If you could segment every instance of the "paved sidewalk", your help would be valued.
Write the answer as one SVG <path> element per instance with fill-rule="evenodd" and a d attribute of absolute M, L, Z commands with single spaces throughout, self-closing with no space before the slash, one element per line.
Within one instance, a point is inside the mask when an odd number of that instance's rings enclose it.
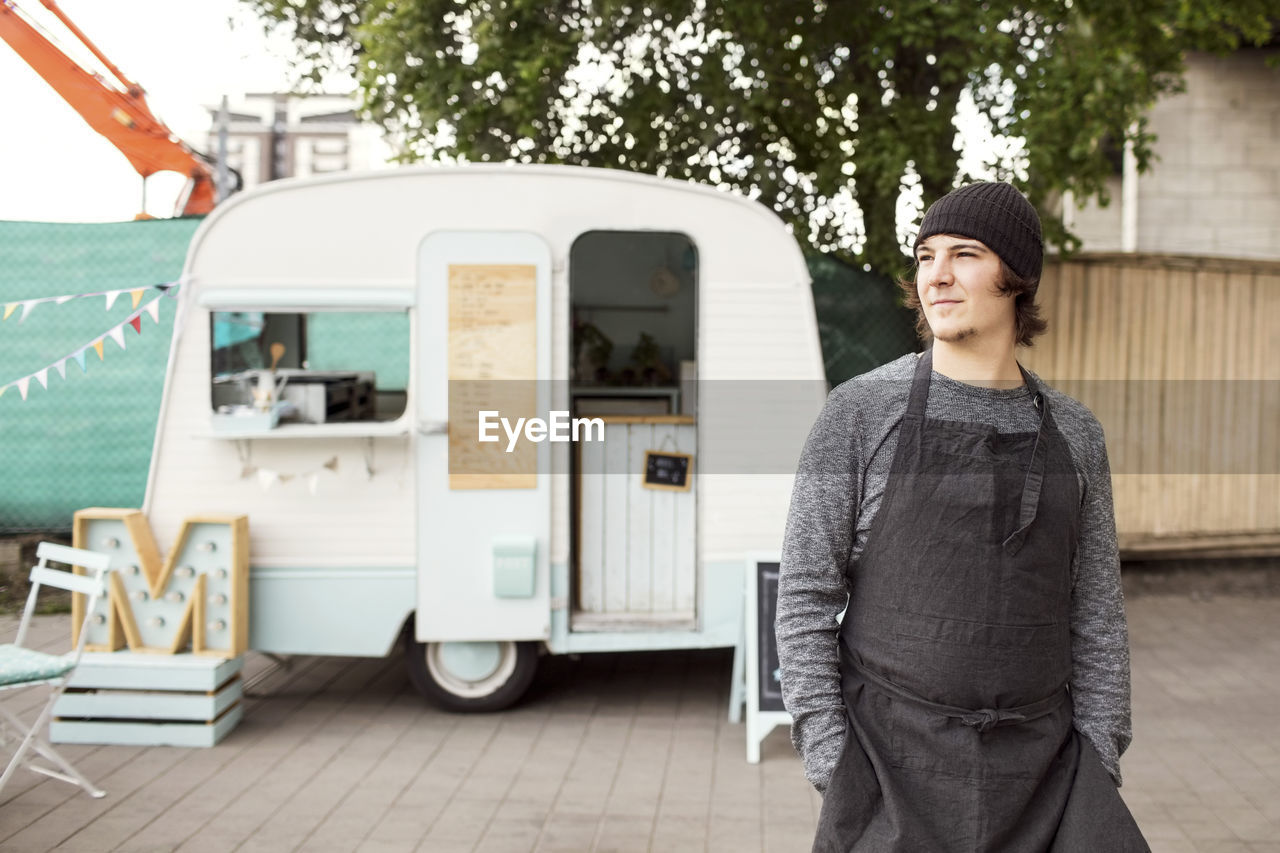
<path fill-rule="evenodd" d="M 775 730 L 763 745 L 761 765 L 746 764 L 743 726 L 725 721 L 731 653 L 615 654 L 546 659 L 529 701 L 504 715 L 453 716 L 427 708 L 408 686 L 400 660 L 297 658 L 289 670 L 277 669 L 263 656 L 250 655 L 245 722 L 213 749 L 66 746 L 66 754 L 109 795 L 95 801 L 68 785 L 23 772 L 0 797 L 0 850 L 251 851 L 798 851 L 808 850 L 821 799 L 806 785 L 784 729 Z M 1134 669 L 1135 744 L 1124 759 L 1124 794 L 1158 853 L 1280 853 L 1280 598 L 1193 600 L 1185 597 L 1147 596 L 1129 600 Z M 39 636 L 51 646 L 65 642 L 66 617 L 42 617 Z M 0 617 L 0 637 L 11 637 L 15 620 Z M 0 695 L 15 710 L 33 702 Z"/>
<path fill-rule="evenodd" d="M 1122 761 L 1123 793 L 1156 853 L 1280 853 L 1280 598 L 1247 599 L 1226 597 L 1204 601 L 1181 597 L 1135 597 L 1128 602 L 1132 654 L 1135 742 Z"/>

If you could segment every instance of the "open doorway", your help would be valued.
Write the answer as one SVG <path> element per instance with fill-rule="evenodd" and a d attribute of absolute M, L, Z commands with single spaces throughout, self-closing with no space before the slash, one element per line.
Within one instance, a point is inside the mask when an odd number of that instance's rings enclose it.
<path fill-rule="evenodd" d="M 569 279 L 572 338 L 570 357 L 570 398 L 573 417 L 600 417 L 605 423 L 605 441 L 575 443 L 572 481 L 572 631 L 696 628 L 696 488 L 692 474 L 697 433 L 696 352 L 698 258 L 696 248 L 686 235 L 661 232 L 593 231 L 578 237 L 570 252 Z M 686 477 L 664 482 L 660 465 L 685 465 Z"/>

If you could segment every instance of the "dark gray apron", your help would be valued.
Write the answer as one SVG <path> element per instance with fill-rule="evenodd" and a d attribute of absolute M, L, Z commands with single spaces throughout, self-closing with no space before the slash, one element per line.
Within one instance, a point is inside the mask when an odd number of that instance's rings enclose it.
<path fill-rule="evenodd" d="M 1041 417 L 1037 433 L 1002 434 L 984 425 L 924 418 L 933 362 L 928 351 L 918 361 L 884 497 L 862 553 L 849 572 L 851 598 L 839 633 L 842 687 L 850 724 L 843 751 L 825 795 L 813 850 L 933 853 L 938 851 L 1115 853 L 1150 850 L 1095 751 L 1073 728 L 1068 682 L 1072 665 L 1070 629 L 1071 569 L 1080 523 L 1080 494 L 1069 450 L 1050 413 L 1047 398 L 1020 366 Z"/>

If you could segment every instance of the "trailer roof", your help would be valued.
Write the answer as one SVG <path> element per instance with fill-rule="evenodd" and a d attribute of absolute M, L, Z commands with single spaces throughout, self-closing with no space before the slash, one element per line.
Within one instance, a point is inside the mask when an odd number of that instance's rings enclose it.
<path fill-rule="evenodd" d="M 796 285 L 810 281 L 801 249 L 778 216 L 763 205 L 735 193 L 693 183 L 610 169 L 548 165 L 487 165 L 421 166 L 276 181 L 231 198 L 206 219 L 192 240 L 184 275 L 196 289 L 257 287 L 362 288 L 413 288 L 418 245 L 428 233 L 443 230 L 533 231 L 547 240 L 557 261 L 563 260 L 576 237 L 593 230 L 669 231 L 686 234 L 698 249 L 701 281 L 741 285 Z"/>

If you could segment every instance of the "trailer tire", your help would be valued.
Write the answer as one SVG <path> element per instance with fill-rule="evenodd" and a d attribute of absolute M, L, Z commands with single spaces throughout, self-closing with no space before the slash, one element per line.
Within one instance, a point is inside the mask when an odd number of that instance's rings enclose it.
<path fill-rule="evenodd" d="M 539 655 L 538 644 L 533 642 L 501 641 L 430 643 L 418 642 L 411 631 L 406 633 L 404 646 L 408 675 L 415 688 L 432 703 L 446 710 L 456 712 L 490 712 L 502 710 L 517 702 L 528 689 L 536 673 Z"/>

